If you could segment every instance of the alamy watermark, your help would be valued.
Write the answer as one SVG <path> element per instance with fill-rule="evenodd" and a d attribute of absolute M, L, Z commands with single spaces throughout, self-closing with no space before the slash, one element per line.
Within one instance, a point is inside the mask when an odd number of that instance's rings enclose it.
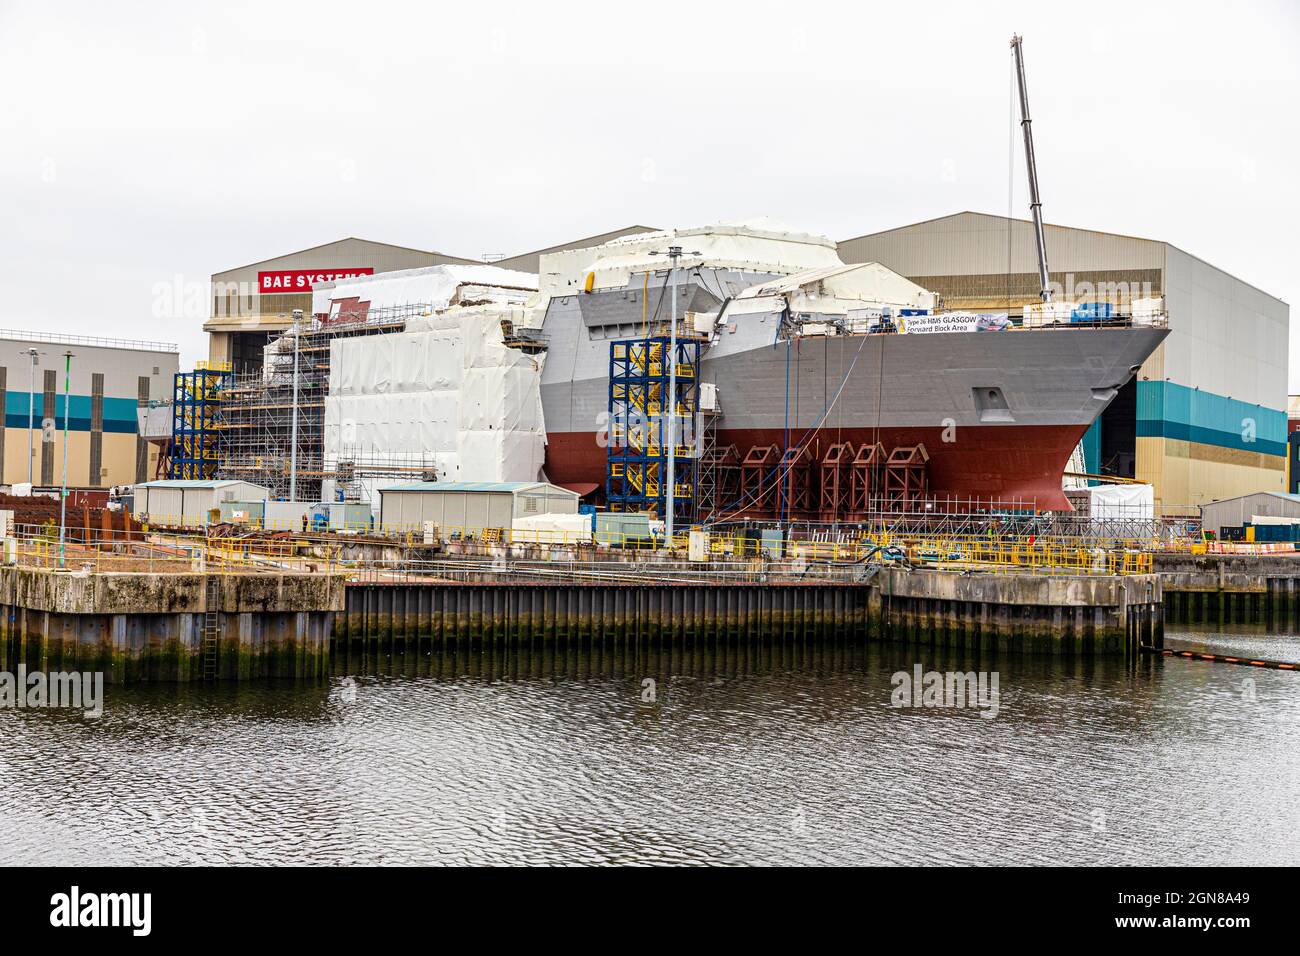
<path fill-rule="evenodd" d="M 1118 307 L 1138 299 L 1155 297 L 1151 281 L 1103 281 L 1077 280 L 1074 272 L 1065 273 L 1064 283 L 1054 280 L 1048 281 L 1055 301 L 1079 302 L 1092 301 L 1110 303 Z"/>
<path fill-rule="evenodd" d="M 151 935 L 151 893 L 95 893 L 83 892 L 74 884 L 68 893 L 55 893 L 50 900 L 51 910 L 50 925 L 59 928 L 98 927 L 128 927 L 134 936 L 141 937 Z"/>
<path fill-rule="evenodd" d="M 16 673 L 0 670 L 0 709 L 66 709 L 81 710 L 87 718 L 99 718 L 103 712 L 103 672 L 52 672 L 36 671 L 29 674 L 25 665 L 20 663 Z"/>
<path fill-rule="evenodd" d="M 915 707 L 975 708 L 981 710 L 980 717 L 996 718 L 999 708 L 999 672 L 956 672 L 923 671 L 921 664 L 915 664 L 911 672 L 899 671 L 892 674 L 891 683 L 894 688 L 890 699 L 892 708 Z"/>

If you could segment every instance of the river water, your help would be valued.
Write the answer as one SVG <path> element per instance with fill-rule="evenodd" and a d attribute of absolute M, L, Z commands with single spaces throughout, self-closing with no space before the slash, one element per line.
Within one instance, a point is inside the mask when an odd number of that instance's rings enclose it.
<path fill-rule="evenodd" d="M 108 688 L 104 715 L 96 720 L 64 711 L 0 710 L 0 862 L 9 864 L 294 863 L 660 863 L 793 864 L 895 863 L 1300 864 L 1300 673 L 1164 658 L 1136 664 L 945 658 L 927 650 L 873 645 L 864 649 L 764 647 L 690 653 L 476 653 L 425 660 L 415 676 L 334 677 L 325 684 Z M 997 671 L 996 707 L 891 707 L 892 676 L 927 669 Z M 1239 629 L 1216 633 L 1169 630 L 1168 644 L 1300 661 L 1300 638 Z"/>

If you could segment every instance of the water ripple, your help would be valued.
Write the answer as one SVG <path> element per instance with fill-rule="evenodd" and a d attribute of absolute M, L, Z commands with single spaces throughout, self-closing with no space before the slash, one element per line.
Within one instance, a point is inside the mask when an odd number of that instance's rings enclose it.
<path fill-rule="evenodd" d="M 556 651 L 456 655 L 409 668 L 433 676 L 336 678 L 314 686 L 111 688 L 102 719 L 39 711 L 0 711 L 0 862 L 12 864 L 308 863 L 605 864 L 1083 863 L 1267 864 L 1300 863 L 1300 675 L 1168 659 L 1125 665 L 1014 659 L 979 663 L 901 648 L 862 650 L 742 650 L 624 656 Z M 1000 676 L 1000 713 L 986 720 L 975 709 L 889 708 L 890 675 L 917 662 L 934 669 L 996 669 Z M 1194 633 L 1188 641 L 1257 646 L 1269 637 Z M 655 703 L 641 701 L 645 676 L 657 680 Z"/>

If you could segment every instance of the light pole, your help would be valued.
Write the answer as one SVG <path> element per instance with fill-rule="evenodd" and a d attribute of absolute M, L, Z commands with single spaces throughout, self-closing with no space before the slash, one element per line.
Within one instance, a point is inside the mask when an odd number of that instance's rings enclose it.
<path fill-rule="evenodd" d="M 677 369 L 676 353 L 677 339 L 677 287 L 673 279 L 682 251 L 680 246 L 672 245 L 665 253 L 651 250 L 650 255 L 666 254 L 671 261 L 667 280 L 671 286 L 671 315 L 669 365 L 670 374 L 668 404 L 669 413 L 667 431 L 668 459 L 667 464 L 665 534 L 666 546 L 671 549 L 675 522 L 675 436 Z M 688 254 L 698 256 L 700 252 L 696 251 Z"/>
<path fill-rule="evenodd" d="M 66 516 L 68 439 L 70 411 L 70 370 L 71 360 L 75 353 L 67 350 L 64 354 L 65 360 L 64 418 L 63 440 L 62 485 L 60 501 L 59 565 L 60 570 L 64 568 L 65 564 Z"/>
<path fill-rule="evenodd" d="M 35 348 L 31 347 L 18 354 L 27 355 L 30 360 L 29 379 L 29 485 L 34 484 L 34 377 L 35 369 L 38 363 L 38 357 L 43 353 Z"/>

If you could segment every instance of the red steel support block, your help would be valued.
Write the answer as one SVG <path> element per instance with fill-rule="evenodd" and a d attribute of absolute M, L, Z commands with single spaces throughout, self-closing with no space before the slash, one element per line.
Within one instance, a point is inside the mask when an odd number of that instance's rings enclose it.
<path fill-rule="evenodd" d="M 863 444 L 857 449 L 850 466 L 850 477 L 849 494 L 846 515 L 851 520 L 859 520 L 871 513 L 882 509 L 881 473 L 887 456 L 883 444 L 878 442 L 871 445 Z"/>
<path fill-rule="evenodd" d="M 820 472 L 820 520 L 833 522 L 844 520 L 847 514 L 850 492 L 852 463 L 856 451 L 850 442 L 831 444 L 822 458 Z"/>
<path fill-rule="evenodd" d="M 777 468 L 781 458 L 781 452 L 777 444 L 766 446 L 755 446 L 750 448 L 741 464 L 741 481 L 740 498 L 744 506 L 741 510 L 745 516 L 769 518 L 774 516 L 776 492 L 779 486 Z"/>
<path fill-rule="evenodd" d="M 776 503 L 780 511 L 778 516 L 783 519 L 810 518 L 814 509 L 813 480 L 815 472 L 815 456 L 810 447 L 790 448 L 781 456 L 779 473 L 782 493 Z"/>
<path fill-rule="evenodd" d="M 895 448 L 890 454 L 885 464 L 884 479 L 885 507 L 891 511 L 910 511 L 925 498 L 928 490 L 928 454 L 923 444 Z"/>

